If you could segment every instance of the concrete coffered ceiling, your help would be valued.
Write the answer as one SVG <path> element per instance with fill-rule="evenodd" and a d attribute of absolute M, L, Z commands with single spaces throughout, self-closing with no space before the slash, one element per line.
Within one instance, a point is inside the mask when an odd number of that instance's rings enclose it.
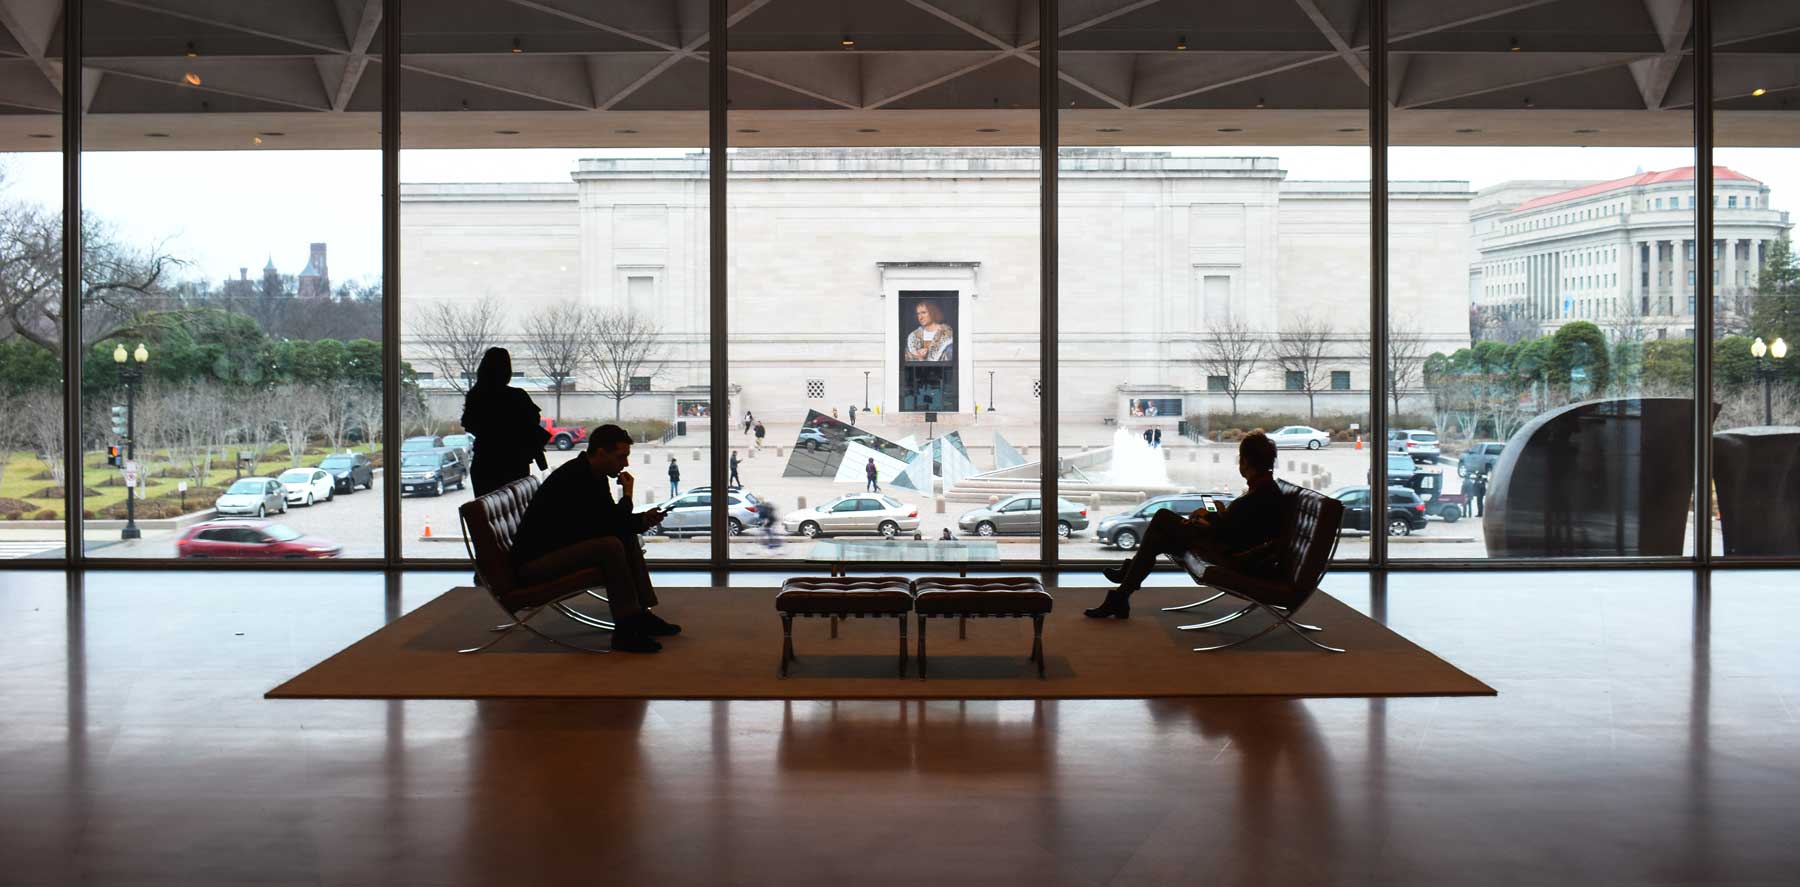
<path fill-rule="evenodd" d="M 1039 32 L 1035 0 L 730 0 L 730 106 L 734 145 L 995 145 L 1036 143 Z M 707 96 L 706 0 L 406 0 L 402 64 L 405 143 L 417 147 L 610 147 L 704 145 Z M 1065 144 L 1365 144 L 1369 74 L 1365 0 L 1061 0 L 1060 126 Z M 382 31 L 381 0 L 86 0 L 84 94 L 86 147 L 105 150 L 244 148 L 260 136 L 268 147 L 374 148 L 378 142 Z M 1564 144 L 1681 145 L 1691 143 L 1692 43 L 1689 0 L 1390 0 L 1389 106 L 1396 144 Z M 1714 4 L 1716 127 L 1720 144 L 1794 145 L 1800 136 L 1800 4 L 1791 0 L 1719 0 Z M 63 57 L 59 0 L 0 0 L 0 151 L 57 148 Z"/>

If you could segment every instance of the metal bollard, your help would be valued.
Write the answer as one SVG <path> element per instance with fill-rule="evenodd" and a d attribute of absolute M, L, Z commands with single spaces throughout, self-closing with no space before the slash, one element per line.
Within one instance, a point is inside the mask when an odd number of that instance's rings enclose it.
<path fill-rule="evenodd" d="M 805 496 L 798 496 L 796 499 L 796 510 L 807 508 L 807 500 Z"/>

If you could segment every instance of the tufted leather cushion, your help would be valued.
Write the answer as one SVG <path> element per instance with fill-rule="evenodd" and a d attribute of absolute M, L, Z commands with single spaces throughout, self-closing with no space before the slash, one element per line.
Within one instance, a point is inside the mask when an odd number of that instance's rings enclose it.
<path fill-rule="evenodd" d="M 908 580 L 897 577 L 801 577 L 785 581 L 774 601 L 779 612 L 805 615 L 896 614 L 909 612 L 912 608 L 913 598 Z"/>
<path fill-rule="evenodd" d="M 1027 577 L 967 578 L 929 577 L 915 581 L 915 610 L 923 615 L 951 616 L 956 615 L 1048 614 L 1053 608 L 1053 598 L 1036 578 Z"/>
<path fill-rule="evenodd" d="M 587 569 L 538 583 L 520 582 L 518 566 L 512 556 L 516 534 L 528 507 L 540 484 L 537 476 L 527 476 L 461 505 L 459 511 L 478 571 L 492 596 L 509 612 L 548 603 L 575 591 L 604 586 L 604 579 L 599 568 Z"/>

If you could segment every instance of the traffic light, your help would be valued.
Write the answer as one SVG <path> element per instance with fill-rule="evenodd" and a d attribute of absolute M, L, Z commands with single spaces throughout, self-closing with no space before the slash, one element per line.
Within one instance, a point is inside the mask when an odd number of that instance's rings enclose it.
<path fill-rule="evenodd" d="M 115 435 L 124 436 L 128 433 L 127 418 L 127 407 L 116 405 L 111 408 L 112 431 Z"/>
<path fill-rule="evenodd" d="M 107 464 L 110 466 L 122 466 L 124 462 L 120 446 L 108 446 Z"/>

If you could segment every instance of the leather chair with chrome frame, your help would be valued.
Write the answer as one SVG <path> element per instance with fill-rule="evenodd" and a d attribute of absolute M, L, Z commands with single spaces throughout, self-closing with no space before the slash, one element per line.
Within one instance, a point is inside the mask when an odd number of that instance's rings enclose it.
<path fill-rule="evenodd" d="M 547 608 L 583 625 L 610 632 L 614 624 L 574 608 L 568 599 L 585 595 L 604 602 L 608 599 L 596 589 L 604 589 L 604 576 L 598 567 L 590 567 L 540 583 L 520 583 L 512 554 L 516 533 L 541 481 L 535 476 L 526 476 L 458 507 L 466 547 L 474 563 L 482 586 L 513 621 L 494 626 L 495 636 L 479 646 L 458 650 L 462 653 L 479 653 L 516 630 L 523 629 L 556 644 L 585 652 L 605 653 L 611 651 L 582 646 L 548 635 L 529 623 Z"/>

